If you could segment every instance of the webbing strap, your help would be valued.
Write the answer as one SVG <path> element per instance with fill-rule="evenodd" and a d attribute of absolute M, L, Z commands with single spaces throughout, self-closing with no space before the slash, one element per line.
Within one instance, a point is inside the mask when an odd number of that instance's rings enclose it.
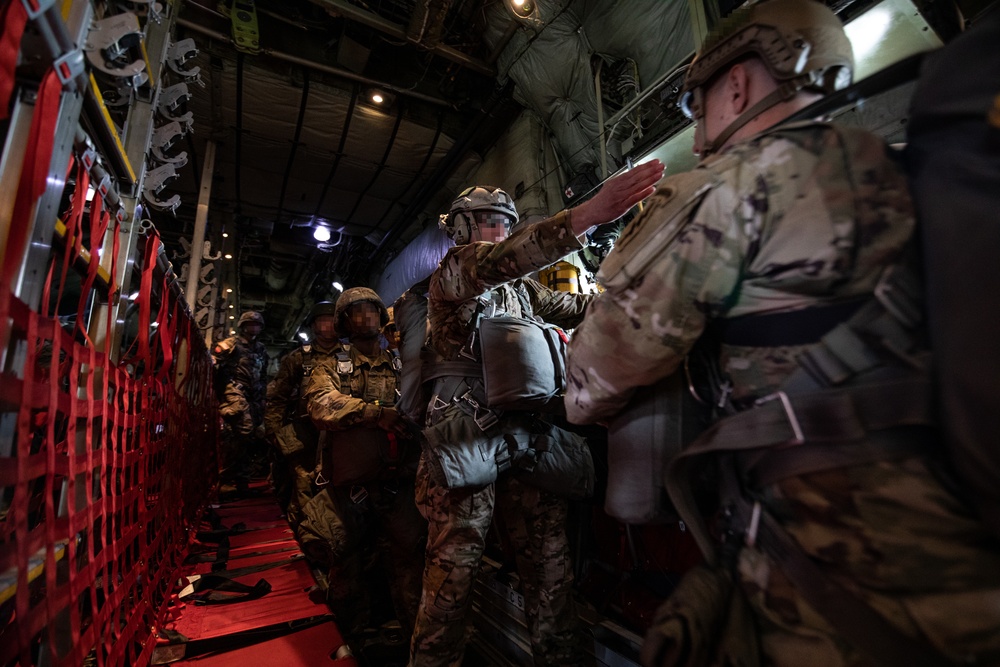
<path fill-rule="evenodd" d="M 61 84 L 55 70 L 50 69 L 43 79 L 39 89 L 29 133 L 28 147 L 23 163 L 7 244 L 0 282 L 9 289 L 13 286 L 13 280 L 21 264 L 27 239 L 30 217 L 38 199 L 45 190 L 53 150 L 62 92 Z"/>
<path fill-rule="evenodd" d="M 423 364 L 421 378 L 425 382 L 448 376 L 479 378 L 483 377 L 482 367 L 481 363 L 469 361 L 437 361 L 425 360 Z"/>
<path fill-rule="evenodd" d="M 692 529 L 692 533 L 706 558 L 711 561 L 715 559 L 714 544 L 703 525 L 687 480 L 688 467 L 695 457 L 713 453 L 730 452 L 745 452 L 774 447 L 795 447 L 803 444 L 836 446 L 842 443 L 859 441 L 871 432 L 904 425 L 927 426 L 935 423 L 930 379 L 918 377 L 790 396 L 780 393 L 760 400 L 755 407 L 722 419 L 711 426 L 668 465 L 666 473 L 668 491 L 677 510 Z"/>
<path fill-rule="evenodd" d="M 8 0 L 0 11 L 0 20 L 3 32 L 0 36 L 0 121 L 7 119 L 10 114 L 10 100 L 14 89 L 16 64 L 22 36 L 28 17 L 24 4 L 18 0 Z"/>
<path fill-rule="evenodd" d="M 334 620 L 334 616 L 326 614 L 254 628 L 217 637 L 193 640 L 185 639 L 156 647 L 153 653 L 151 664 L 155 665 L 166 664 L 210 653 L 230 651 L 287 635 Z"/>

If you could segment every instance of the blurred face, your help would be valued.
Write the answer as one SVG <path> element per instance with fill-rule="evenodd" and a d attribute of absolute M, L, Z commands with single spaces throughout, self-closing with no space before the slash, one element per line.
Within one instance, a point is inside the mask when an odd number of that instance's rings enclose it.
<path fill-rule="evenodd" d="M 483 241 L 495 243 L 501 241 L 507 237 L 510 227 L 511 220 L 507 215 L 493 211 L 473 211 L 478 231 L 473 231 L 472 237 L 471 241 Z"/>
<path fill-rule="evenodd" d="M 383 334 L 387 341 L 390 349 L 394 349 L 398 348 L 399 342 L 399 334 L 396 325 L 391 321 L 383 330 Z"/>
<path fill-rule="evenodd" d="M 375 304 L 368 302 L 360 302 L 353 305 L 348 309 L 347 313 L 351 328 L 351 336 L 363 338 L 374 337 L 378 335 L 380 328 L 380 310 Z"/>
<path fill-rule="evenodd" d="M 337 338 L 336 325 L 336 315 L 329 314 L 317 316 L 314 320 L 313 325 L 313 332 L 317 340 L 325 343 L 331 342 Z"/>
<path fill-rule="evenodd" d="M 260 323 L 254 322 L 248 322 L 241 326 L 241 331 L 245 337 L 251 340 L 255 339 L 262 331 L 263 327 Z"/>

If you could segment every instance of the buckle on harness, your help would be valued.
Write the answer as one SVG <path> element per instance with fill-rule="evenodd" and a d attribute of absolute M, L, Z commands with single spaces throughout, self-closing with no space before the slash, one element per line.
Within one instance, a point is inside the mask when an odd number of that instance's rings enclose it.
<path fill-rule="evenodd" d="M 890 265 L 883 273 L 873 292 L 875 298 L 899 323 L 908 328 L 912 328 L 919 324 L 922 318 L 921 309 L 921 287 L 917 278 L 907 269 L 898 265 Z"/>
<path fill-rule="evenodd" d="M 775 400 L 780 400 L 785 411 L 786 416 L 791 426 L 794 437 L 787 444 L 799 445 L 804 443 L 804 435 L 787 394 L 783 391 L 779 391 L 758 399 L 753 403 L 756 407 Z"/>
<path fill-rule="evenodd" d="M 471 389 L 457 400 L 467 402 L 473 409 L 473 419 L 479 428 L 484 431 L 498 423 L 499 419 L 493 411 L 486 408 L 481 407 L 478 403 L 472 396 Z"/>

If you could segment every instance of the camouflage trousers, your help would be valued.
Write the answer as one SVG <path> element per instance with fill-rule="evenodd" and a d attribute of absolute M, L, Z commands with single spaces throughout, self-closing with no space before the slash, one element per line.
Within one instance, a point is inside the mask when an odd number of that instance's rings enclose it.
<path fill-rule="evenodd" d="M 330 486 L 326 491 L 331 499 L 325 519 L 329 533 L 329 581 L 328 602 L 346 639 L 350 640 L 372 622 L 372 592 L 381 582 L 370 582 L 372 575 L 386 578 L 396 616 L 405 634 L 412 631 L 420 597 L 426 527 L 414 503 L 413 480 L 386 483 L 374 482 L 361 486 Z"/>
<path fill-rule="evenodd" d="M 824 572 L 850 590 L 906 635 L 922 638 L 944 656 L 960 664 L 1000 665 L 1000 545 L 960 501 L 947 491 L 932 470 L 940 465 L 922 457 L 871 463 L 800 475 L 780 480 L 762 491 L 764 507 Z M 756 620 L 764 663 L 781 667 L 859 667 L 874 664 L 836 632 L 819 612 L 806 603 L 780 569 L 760 550 L 743 547 L 738 562 L 738 574 Z"/>
<path fill-rule="evenodd" d="M 568 508 L 566 500 L 522 483 L 508 474 L 488 486 L 448 490 L 433 481 L 423 455 L 417 471 L 416 496 L 417 504 L 428 523 L 427 561 L 423 579 L 423 594 L 411 645 L 410 667 L 442 667 L 461 664 L 465 649 L 467 613 L 471 602 L 471 592 L 495 509 L 501 513 L 515 550 L 535 665 L 581 665 L 582 658 L 576 633 L 577 619 L 572 597 L 573 574 L 565 528 Z"/>
<path fill-rule="evenodd" d="M 288 494 L 288 503 L 286 509 L 286 515 L 292 528 L 297 529 L 303 518 L 303 508 L 312 498 L 315 494 L 312 474 L 315 467 L 315 451 L 299 451 L 283 456 L 278 465 L 284 466 L 286 470 L 287 483 L 290 487 Z"/>

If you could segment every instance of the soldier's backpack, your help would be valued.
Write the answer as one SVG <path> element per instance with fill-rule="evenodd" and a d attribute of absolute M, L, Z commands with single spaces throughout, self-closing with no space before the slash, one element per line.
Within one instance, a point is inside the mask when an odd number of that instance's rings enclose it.
<path fill-rule="evenodd" d="M 427 294 L 429 283 L 429 277 L 407 290 L 393 305 L 394 317 L 399 335 L 399 356 L 402 366 L 399 386 L 400 396 L 396 406 L 397 411 L 418 428 L 423 426 L 427 407 L 430 399 L 430 390 L 423 378 L 423 358 L 422 353 L 429 334 L 429 326 L 427 312 Z"/>
<path fill-rule="evenodd" d="M 995 4 L 971 28 L 925 60 L 911 106 L 908 128 L 907 164 L 918 218 L 926 280 L 927 317 L 934 356 L 939 414 L 952 460 L 967 495 L 994 532 L 1000 534 L 1000 447 L 996 446 L 1000 425 L 1000 412 L 997 408 L 1000 386 L 1000 272 L 996 269 L 1000 240 L 1000 73 L 1000 6 Z"/>

